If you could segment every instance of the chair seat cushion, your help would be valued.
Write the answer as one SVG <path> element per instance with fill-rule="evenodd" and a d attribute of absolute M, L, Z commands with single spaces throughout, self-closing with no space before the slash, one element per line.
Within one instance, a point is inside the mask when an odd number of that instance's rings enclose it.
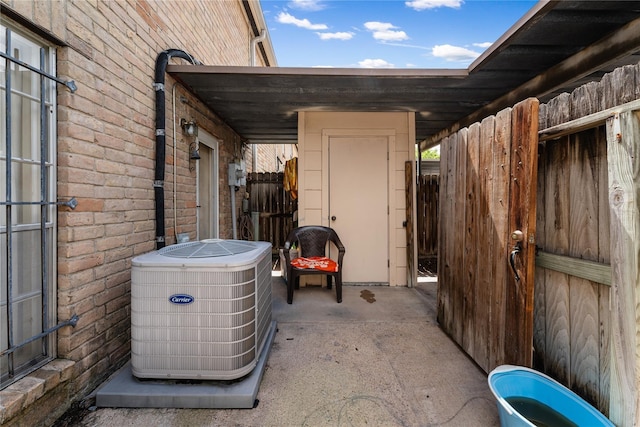
<path fill-rule="evenodd" d="M 291 263 L 292 266 L 299 269 L 310 269 L 331 272 L 338 272 L 338 264 L 333 260 L 327 257 L 299 257 L 292 260 Z"/>

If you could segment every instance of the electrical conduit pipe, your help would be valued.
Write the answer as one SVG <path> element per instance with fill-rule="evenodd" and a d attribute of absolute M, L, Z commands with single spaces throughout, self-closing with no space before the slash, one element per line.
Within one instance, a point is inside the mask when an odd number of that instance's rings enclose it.
<path fill-rule="evenodd" d="M 155 78 L 153 86 L 156 93 L 156 111 L 155 150 L 156 154 L 155 161 L 155 176 L 153 184 L 155 197 L 156 244 L 156 248 L 161 250 L 165 245 L 164 187 L 166 155 L 166 137 L 165 133 L 166 129 L 165 104 L 165 78 L 166 68 L 170 59 L 174 57 L 185 59 L 195 65 L 202 65 L 202 63 L 186 52 L 179 49 L 168 49 L 159 53 L 155 65 Z"/>

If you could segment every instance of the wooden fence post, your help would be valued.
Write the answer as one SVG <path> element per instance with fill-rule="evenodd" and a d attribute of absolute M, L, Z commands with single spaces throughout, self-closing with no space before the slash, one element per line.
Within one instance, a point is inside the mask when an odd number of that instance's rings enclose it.
<path fill-rule="evenodd" d="M 640 261 L 640 202 L 637 198 L 640 193 L 640 125 L 636 110 L 615 115 L 607 121 L 607 147 L 609 182 L 610 228 L 612 280 L 611 287 L 611 372 L 610 395 L 610 419 L 618 426 L 623 427 L 640 425 L 637 403 L 639 398 L 638 377 L 640 359 L 637 352 L 638 346 L 638 313 L 637 308 L 640 285 L 639 265 Z"/>

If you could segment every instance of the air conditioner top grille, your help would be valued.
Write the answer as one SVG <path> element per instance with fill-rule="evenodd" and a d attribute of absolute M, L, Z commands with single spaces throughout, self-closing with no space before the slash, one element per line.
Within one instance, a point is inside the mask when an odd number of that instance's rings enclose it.
<path fill-rule="evenodd" d="M 195 258 L 218 257 L 236 255 L 254 250 L 257 246 L 254 242 L 235 240 L 209 239 L 183 244 L 169 246 L 161 249 L 158 254 L 170 257 L 179 258 Z"/>

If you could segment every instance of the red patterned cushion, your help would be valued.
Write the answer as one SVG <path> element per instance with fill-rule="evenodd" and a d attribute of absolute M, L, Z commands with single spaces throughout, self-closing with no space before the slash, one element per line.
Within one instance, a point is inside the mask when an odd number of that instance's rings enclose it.
<path fill-rule="evenodd" d="M 333 260 L 327 257 L 309 257 L 307 258 L 299 257 L 292 260 L 291 263 L 292 266 L 301 269 L 312 269 L 330 272 L 338 272 L 338 264 Z"/>

